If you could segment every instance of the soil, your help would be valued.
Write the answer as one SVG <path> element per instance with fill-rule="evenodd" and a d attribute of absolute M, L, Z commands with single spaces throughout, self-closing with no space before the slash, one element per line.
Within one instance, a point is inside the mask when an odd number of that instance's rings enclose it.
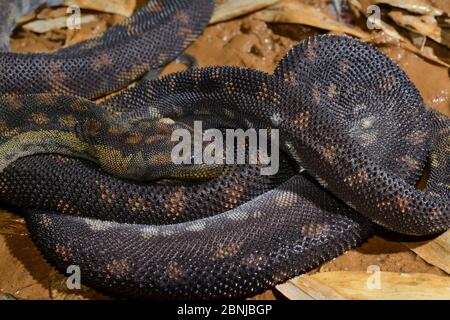
<path fill-rule="evenodd" d="M 256 19 L 252 15 L 222 23 L 208 27 L 205 33 L 186 51 L 197 59 L 199 66 L 223 65 L 249 67 L 271 72 L 277 63 L 290 47 L 309 36 L 324 32 L 317 29 L 291 25 L 269 25 Z M 20 217 L 4 212 L 0 212 L 0 287 L 0 298 L 2 293 L 9 293 L 20 299 L 108 299 L 86 287 L 75 293 L 66 291 L 64 284 L 66 280 L 46 263 L 30 239 L 23 221 Z M 406 273 L 417 272 L 444 275 L 443 271 L 427 263 L 399 242 L 393 241 L 379 236 L 375 236 L 356 248 L 323 265 L 315 271 L 336 271 L 340 270 L 359 271 L 366 271 L 369 266 L 376 265 L 383 271 L 402 272 Z M 397 46 L 389 45 L 380 48 L 402 67 L 411 78 L 421 92 L 428 107 L 437 109 L 450 116 L 450 80 L 448 68 L 435 64 Z M 59 30 L 40 35 L 18 29 L 14 34 L 12 41 L 12 50 L 16 52 L 38 52 L 55 50 L 63 46 L 72 44 L 98 34 L 123 18 L 108 14 L 97 14 L 99 21 L 85 25 L 78 31 Z M 186 66 L 172 62 L 162 74 L 183 70 Z M 281 298 L 276 292 L 270 290 L 254 299 L 270 299 Z M 61 14 L 47 9 L 39 13 L 40 17 L 49 17 Z M 435 4 L 442 7 L 446 5 L 445 1 L 434 0 Z"/>

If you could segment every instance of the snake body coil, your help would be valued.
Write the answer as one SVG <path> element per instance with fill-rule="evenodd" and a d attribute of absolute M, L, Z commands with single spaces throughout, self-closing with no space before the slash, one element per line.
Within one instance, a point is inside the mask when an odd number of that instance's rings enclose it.
<path fill-rule="evenodd" d="M 119 125 L 137 117 L 154 125 L 171 126 L 154 118 L 194 118 L 217 115 L 233 127 L 274 128 L 280 129 L 282 149 L 307 170 L 308 174 L 298 174 L 285 181 L 293 173 L 287 161 L 283 161 L 281 173 L 274 177 L 257 178 L 251 166 L 228 168 L 215 180 L 201 184 L 174 187 L 148 186 L 138 182 L 116 179 L 87 162 L 55 156 L 40 156 L 46 161 L 39 163 L 33 157 L 16 160 L 26 154 L 49 152 L 93 159 L 86 150 L 93 145 L 106 146 L 103 158 L 114 158 L 115 148 L 133 154 L 146 148 L 140 141 L 155 136 L 155 130 L 145 137 L 131 139 L 139 148 L 126 150 L 122 130 L 109 130 L 114 121 L 105 116 L 100 118 L 95 104 L 80 98 L 45 95 L 3 96 L 0 117 L 2 124 L 0 147 L 11 153 L 2 153 L 2 172 L 0 178 L 0 196 L 6 202 L 26 209 L 26 219 L 33 238 L 48 260 L 64 273 L 69 265 L 80 265 L 84 283 L 113 296 L 140 298 L 217 298 L 246 296 L 254 294 L 317 266 L 322 262 L 337 256 L 372 234 L 375 223 L 397 232 L 412 235 L 430 235 L 448 230 L 450 223 L 449 131 L 450 120 L 437 112 L 427 111 L 417 90 L 402 70 L 378 50 L 348 37 L 320 36 L 310 39 L 293 48 L 281 62 L 273 74 L 238 68 L 206 68 L 170 75 L 160 80 L 146 81 L 106 101 L 106 109 L 120 110 Z M 73 124 L 61 129 L 70 115 L 78 122 L 83 112 L 93 112 L 99 126 Z M 426 190 L 416 190 L 415 185 L 429 156 L 431 160 L 430 178 Z M 218 192 L 218 200 L 199 205 L 199 211 L 192 208 L 196 194 L 211 195 L 211 187 Z M 66 190 L 40 195 L 43 190 L 51 191 L 51 180 L 64 186 Z M 14 139 L 24 136 L 33 138 L 29 146 Z M 74 184 L 60 182 L 67 178 L 68 171 Z M 70 106 L 84 107 L 84 111 L 70 110 Z M 51 131 L 50 139 L 38 140 Z M 155 192 L 159 197 L 149 197 L 147 192 Z M 89 188 L 82 188 L 88 178 Z M 117 167 L 109 171 L 117 174 Z"/>

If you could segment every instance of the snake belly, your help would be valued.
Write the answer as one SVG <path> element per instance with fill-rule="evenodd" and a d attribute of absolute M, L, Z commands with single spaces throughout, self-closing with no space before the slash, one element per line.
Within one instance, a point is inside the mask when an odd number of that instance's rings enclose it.
<path fill-rule="evenodd" d="M 119 95 L 111 102 L 134 101 L 151 106 L 166 116 L 193 115 L 206 105 L 212 113 L 222 113 L 228 116 L 228 121 L 244 122 L 253 128 L 280 128 L 282 146 L 320 185 L 304 175 L 297 175 L 278 187 L 244 204 L 217 215 L 169 225 L 120 223 L 105 217 L 80 217 L 61 214 L 61 210 L 28 211 L 26 215 L 31 234 L 46 258 L 63 273 L 69 264 L 81 266 L 86 284 L 113 296 L 139 298 L 217 298 L 249 296 L 288 279 L 342 253 L 373 233 L 373 222 L 400 233 L 414 235 L 436 234 L 448 230 L 450 222 L 449 203 L 449 119 L 439 113 L 427 111 L 417 90 L 401 69 L 376 49 L 348 37 L 321 36 L 312 38 L 295 47 L 282 61 L 273 75 L 242 68 L 205 68 L 171 75 L 156 81 L 147 81 Z M 431 159 L 430 180 L 425 190 L 416 190 L 415 185 L 429 155 Z"/>

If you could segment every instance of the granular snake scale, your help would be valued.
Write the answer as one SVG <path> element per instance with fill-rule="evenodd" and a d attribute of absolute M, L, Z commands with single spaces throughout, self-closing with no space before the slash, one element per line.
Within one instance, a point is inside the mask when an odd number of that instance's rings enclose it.
<path fill-rule="evenodd" d="M 31 12 L 40 5 L 46 3 L 53 5 L 61 4 L 63 0 L 14 0 L 12 1 L 0 1 L 0 47 L 4 52 L 0 52 L 0 93 L 21 94 L 46 93 L 74 95 L 92 99 L 102 97 L 125 87 L 141 77 L 151 69 L 161 68 L 173 60 L 193 42 L 209 22 L 214 4 L 214 0 L 150 0 L 145 2 L 133 16 L 107 30 L 102 35 L 50 53 L 36 53 L 28 54 L 7 52 L 9 36 L 20 17 Z"/>

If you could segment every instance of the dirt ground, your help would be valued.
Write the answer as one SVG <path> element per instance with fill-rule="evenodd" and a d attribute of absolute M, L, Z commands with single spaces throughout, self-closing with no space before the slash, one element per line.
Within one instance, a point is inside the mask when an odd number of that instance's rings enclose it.
<path fill-rule="evenodd" d="M 270 25 L 256 19 L 252 15 L 208 27 L 206 32 L 186 51 L 198 60 L 199 66 L 228 65 L 250 67 L 269 72 L 273 70 L 276 64 L 291 46 L 312 35 L 325 32 L 317 29 L 293 25 Z M 64 288 L 64 279 L 47 264 L 29 238 L 23 221 L 20 217 L 7 213 L 0 212 L 0 288 L 0 294 L 9 293 L 20 299 L 105 299 L 107 298 L 86 288 L 79 292 L 67 292 Z M 402 272 L 407 273 L 415 272 L 445 275 L 443 271 L 427 263 L 400 243 L 383 238 L 379 236 L 375 236 L 356 248 L 321 266 L 318 271 L 366 271 L 369 265 L 378 265 L 382 271 Z M 428 107 L 435 108 L 450 116 L 450 80 L 448 68 L 435 64 L 397 46 L 389 45 L 380 48 L 386 53 L 406 71 L 421 92 Z M 15 32 L 11 50 L 18 52 L 35 52 L 55 50 L 59 47 L 77 42 L 102 32 L 122 18 L 107 14 L 98 14 L 99 22 L 87 24 L 79 31 L 58 30 L 41 35 L 19 29 Z M 172 63 L 164 70 L 164 74 L 184 69 L 183 65 Z M 39 13 L 39 17 L 50 17 L 61 13 L 46 9 Z M 269 291 L 255 299 L 272 299 L 280 296 Z M 438 5 L 450 12 L 449 3 L 444 1 L 433 1 Z"/>

